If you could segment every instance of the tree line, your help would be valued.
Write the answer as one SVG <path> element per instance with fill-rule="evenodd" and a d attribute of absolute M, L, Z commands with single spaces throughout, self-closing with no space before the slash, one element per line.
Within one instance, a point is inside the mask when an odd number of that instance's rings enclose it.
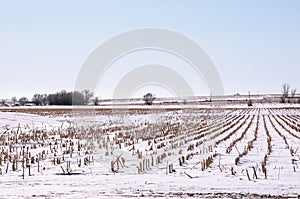
<path fill-rule="evenodd" d="M 98 105 L 100 104 L 100 100 L 97 96 L 93 99 L 92 99 L 94 96 L 93 92 L 88 91 L 90 90 L 84 90 L 80 92 L 78 91 L 67 92 L 66 90 L 61 90 L 61 91 L 51 94 L 40 94 L 38 93 L 33 96 L 31 100 L 30 100 L 26 97 L 22 97 L 18 99 L 16 97 L 12 97 L 11 101 L 13 106 L 22 106 L 31 105 L 33 104 L 37 106 L 54 105 L 88 105 L 89 103 L 93 103 L 93 105 Z M 156 99 L 155 95 L 151 93 L 147 93 L 147 94 L 143 96 L 143 101 L 148 105 L 152 105 L 154 100 Z M 0 106 L 11 106 L 6 102 L 8 101 L 4 99 L 0 100 Z"/>
<path fill-rule="evenodd" d="M 80 92 L 79 91 L 75 91 L 69 92 L 65 90 L 61 90 L 61 91 L 51 94 L 35 94 L 30 101 L 27 97 L 21 97 L 18 101 L 16 97 L 12 97 L 12 102 L 14 105 L 18 105 L 23 106 L 29 103 L 32 103 L 38 106 L 49 105 L 87 105 L 90 101 L 93 96 L 94 96 L 93 93 L 88 90 L 84 90 Z M 6 100 L 2 99 L 0 104 L 4 105 L 6 104 Z M 96 101 L 95 99 L 95 103 L 97 102 L 98 104 L 98 97 Z"/>

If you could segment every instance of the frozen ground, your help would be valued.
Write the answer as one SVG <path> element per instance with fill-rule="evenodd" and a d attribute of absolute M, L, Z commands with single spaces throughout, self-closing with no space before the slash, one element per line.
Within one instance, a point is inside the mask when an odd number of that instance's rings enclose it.
<path fill-rule="evenodd" d="M 215 195 L 222 194 L 222 198 L 227 195 L 229 199 L 236 194 L 240 194 L 238 198 L 244 194 L 249 196 L 258 194 L 265 197 L 270 194 L 297 198 L 300 188 L 298 183 L 294 181 L 268 180 L 247 181 L 242 179 L 238 179 L 234 177 L 226 177 L 208 173 L 190 171 L 194 178 L 190 179 L 185 175 L 178 173 L 166 176 L 165 174 L 153 174 L 131 175 L 118 174 L 114 175 L 97 173 L 94 171 L 85 175 L 62 176 L 48 175 L 33 176 L 23 180 L 18 176 L 1 179 L 1 198 L 18 198 L 22 197 L 27 198 L 33 197 L 38 198 L 50 198 L 54 197 L 61 198 L 101 198 L 134 197 L 167 197 L 174 198 L 198 197 L 202 194 L 211 197 Z"/>
<path fill-rule="evenodd" d="M 122 114 L 116 115 L 101 114 L 78 117 L 64 115 L 57 116 L 40 116 L 22 113 L 8 113 L 0 112 L 1 157 L 0 166 L 2 173 L 0 177 L 0 198 L 126 198 L 130 197 L 143 198 L 165 197 L 174 198 L 207 197 L 236 198 L 283 197 L 298 198 L 300 193 L 300 169 L 298 165 L 300 161 L 300 138 L 299 126 L 300 122 L 299 109 L 290 106 L 287 110 L 273 104 L 269 106 L 261 105 L 251 108 L 233 107 L 218 112 L 203 110 L 193 112 L 175 111 L 170 111 L 159 113 L 134 113 L 130 115 L 130 119 L 126 120 Z M 22 144 L 23 134 L 34 135 L 35 129 L 50 135 L 42 139 L 34 137 L 26 145 L 32 157 L 39 157 L 44 149 L 46 156 L 39 159 L 39 166 L 35 163 L 30 164 L 30 177 L 28 166 L 25 170 L 25 179 L 22 179 Z M 99 132 L 102 136 L 94 140 L 95 148 L 77 148 L 81 143 L 86 144 L 87 135 L 79 138 L 67 136 L 62 139 L 62 133 L 71 132 Z M 149 160 L 161 157 L 164 153 L 169 154 L 160 163 L 149 165 L 139 173 L 138 168 L 144 160 Z M 111 167 L 111 161 L 115 161 L 120 154 L 126 161 L 124 165 L 112 172 Z M 4 164 L 5 154 L 12 157 L 18 153 L 17 162 L 18 168 L 13 170 L 12 163 L 8 157 Z M 126 134 L 137 136 L 133 151 L 129 140 L 123 138 Z M 155 137 L 148 140 L 137 132 L 154 133 Z M 65 171 L 68 160 L 71 165 L 70 175 L 63 175 L 62 166 Z M 267 180 L 262 169 L 262 162 L 266 156 Z M 210 156 L 214 160 L 206 166 L 202 166 Z M 77 165 L 85 158 L 92 158 L 85 164 Z M 180 166 L 178 158 L 187 157 L 184 163 Z M 170 172 L 166 169 L 167 165 L 171 165 L 175 168 Z M 74 147 L 75 151 L 71 154 L 65 151 Z M 143 152 L 141 158 L 137 158 L 138 150 Z M 53 159 L 60 159 L 60 163 L 53 163 Z M 246 150 L 252 140 L 251 150 Z M 165 143 L 162 148 L 157 148 L 161 143 Z M 116 140 L 122 140 L 121 144 L 117 144 Z M 247 154 L 240 155 L 245 149 Z M 159 132 L 164 129 L 165 135 Z M 239 155 L 239 161 L 234 163 Z M 34 143 L 37 147 L 31 147 Z M 213 142 L 208 141 L 213 138 Z M 149 148 L 154 145 L 154 149 Z"/>

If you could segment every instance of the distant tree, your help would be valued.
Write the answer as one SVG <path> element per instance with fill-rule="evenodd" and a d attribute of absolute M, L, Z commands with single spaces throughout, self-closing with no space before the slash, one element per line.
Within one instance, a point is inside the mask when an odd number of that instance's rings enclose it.
<path fill-rule="evenodd" d="M 25 97 L 21 97 L 19 100 L 20 105 L 24 106 L 28 101 L 29 100 Z"/>
<path fill-rule="evenodd" d="M 16 97 L 12 97 L 12 101 L 14 105 L 16 104 L 17 100 L 17 98 Z"/>
<path fill-rule="evenodd" d="M 47 96 L 48 98 L 47 94 L 43 94 L 42 97 L 41 101 L 42 99 L 42 104 L 45 105 L 47 104 Z"/>
<path fill-rule="evenodd" d="M 297 90 L 296 88 L 294 89 L 292 89 L 291 92 L 291 97 L 294 98 Z"/>
<path fill-rule="evenodd" d="M 47 100 L 49 104 L 50 105 L 55 105 L 56 101 L 56 97 L 55 94 L 50 94 L 47 96 Z"/>
<path fill-rule="evenodd" d="M 84 103 L 87 104 L 89 103 L 91 97 L 93 97 L 93 93 L 88 90 L 83 90 L 82 93 L 84 97 Z"/>
<path fill-rule="evenodd" d="M 287 98 L 289 94 L 290 86 L 290 85 L 285 83 L 285 84 L 282 85 L 282 94 L 284 98 Z"/>
<path fill-rule="evenodd" d="M 286 97 L 287 99 L 290 91 L 290 85 L 286 83 L 282 85 L 282 91 L 281 102 L 284 103 L 285 103 L 286 99 Z"/>
<path fill-rule="evenodd" d="M 5 99 L 2 99 L 1 102 L 1 106 L 4 106 L 6 102 Z"/>
<path fill-rule="evenodd" d="M 100 101 L 98 97 L 95 97 L 94 101 L 94 105 L 99 105 Z"/>
<path fill-rule="evenodd" d="M 49 94 L 44 100 L 48 101 L 49 105 L 72 105 L 73 103 L 73 92 L 68 92 L 64 90 L 61 91 L 54 94 Z M 83 96 L 82 97 L 83 99 Z"/>
<path fill-rule="evenodd" d="M 36 104 L 34 105 L 41 106 L 39 105 L 44 105 L 43 101 L 44 103 L 43 97 L 44 99 L 44 95 L 42 94 L 35 94 L 32 99 L 32 102 Z"/>
<path fill-rule="evenodd" d="M 58 97 L 60 105 L 72 105 L 72 92 L 68 92 L 64 90 L 62 90 L 62 91 L 58 93 Z"/>
<path fill-rule="evenodd" d="M 74 91 L 72 97 L 72 104 L 75 105 L 84 105 L 85 103 L 85 98 L 83 94 L 81 93 L 83 92 Z"/>
<path fill-rule="evenodd" d="M 154 100 L 155 100 L 155 96 L 151 93 L 147 93 L 147 94 L 143 96 L 143 99 L 147 105 L 152 105 Z"/>

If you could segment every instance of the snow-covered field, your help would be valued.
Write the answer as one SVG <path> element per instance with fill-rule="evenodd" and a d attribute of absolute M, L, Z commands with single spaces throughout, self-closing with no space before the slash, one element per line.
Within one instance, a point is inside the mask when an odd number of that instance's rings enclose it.
<path fill-rule="evenodd" d="M 100 111 L 94 112 L 54 114 L 46 116 L 41 116 L 25 113 L 0 112 L 0 198 L 88 198 L 159 197 L 182 198 L 196 197 L 249 198 L 278 196 L 283 197 L 299 197 L 300 191 L 300 108 L 273 104 L 263 104 L 250 108 L 240 105 L 213 108 L 209 106 L 195 109 L 170 110 L 156 109 L 151 111 L 139 109 L 132 111 Z"/>

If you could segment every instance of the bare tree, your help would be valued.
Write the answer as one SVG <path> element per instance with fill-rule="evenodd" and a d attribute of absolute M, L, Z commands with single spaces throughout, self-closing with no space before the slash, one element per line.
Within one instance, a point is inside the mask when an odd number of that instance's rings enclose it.
<path fill-rule="evenodd" d="M 1 101 L 1 106 L 4 106 L 6 102 L 5 98 L 4 100 L 3 98 Z"/>
<path fill-rule="evenodd" d="M 285 83 L 285 84 L 282 85 L 282 96 L 285 98 L 287 98 L 289 94 L 290 86 L 290 85 Z"/>
<path fill-rule="evenodd" d="M 288 98 L 290 87 L 290 85 L 286 83 L 282 85 L 282 91 L 281 102 L 284 103 L 286 102 L 286 98 Z"/>
<path fill-rule="evenodd" d="M 291 92 L 291 97 L 294 98 L 297 90 L 296 88 L 294 89 L 292 89 Z"/>
<path fill-rule="evenodd" d="M 82 93 L 84 96 L 85 104 L 88 104 L 90 100 L 91 97 L 93 97 L 93 92 L 91 92 L 88 90 L 83 90 Z"/>
<path fill-rule="evenodd" d="M 143 99 L 147 105 L 152 105 L 154 100 L 155 100 L 155 96 L 151 93 L 147 93 L 147 94 L 143 96 Z"/>
<path fill-rule="evenodd" d="M 32 102 L 36 104 L 38 106 L 42 105 L 43 101 L 43 95 L 41 94 L 35 94 L 32 99 Z"/>
<path fill-rule="evenodd" d="M 29 100 L 25 97 L 23 97 L 19 99 L 20 105 L 24 106 L 28 101 Z"/>
<path fill-rule="evenodd" d="M 17 101 L 17 98 L 16 97 L 12 97 L 13 106 L 14 105 L 15 105 Z"/>
<path fill-rule="evenodd" d="M 47 105 L 47 99 L 48 95 L 47 94 L 43 94 L 42 97 L 41 101 L 42 99 L 42 103 L 43 105 Z"/>

